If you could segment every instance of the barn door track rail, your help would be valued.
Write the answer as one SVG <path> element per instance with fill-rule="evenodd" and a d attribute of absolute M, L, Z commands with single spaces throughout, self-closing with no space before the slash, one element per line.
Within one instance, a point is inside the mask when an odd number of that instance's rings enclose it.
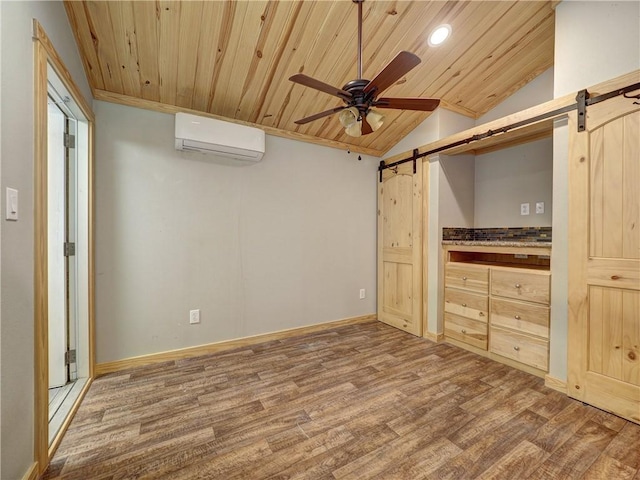
<path fill-rule="evenodd" d="M 586 128 L 586 115 L 587 107 L 610 99 L 621 95 L 627 98 L 640 100 L 640 94 L 632 95 L 627 95 L 640 89 L 640 83 L 636 83 L 607 93 L 592 97 L 586 89 L 579 91 L 576 97 L 576 102 L 572 104 L 495 129 L 490 129 L 485 132 L 473 135 L 461 140 L 456 141 L 422 153 L 418 153 L 419 149 L 414 149 L 412 156 L 387 164 L 381 159 L 378 169 L 379 173 L 379 181 L 382 182 L 382 172 L 386 169 L 392 169 L 397 172 L 397 167 L 400 165 L 410 161 L 414 162 L 414 175 L 416 171 L 416 161 L 421 158 L 487 138 L 548 119 L 556 117 L 574 110 L 578 110 L 578 132 L 583 132 Z M 640 102 L 635 101 L 632 103 L 640 105 Z"/>

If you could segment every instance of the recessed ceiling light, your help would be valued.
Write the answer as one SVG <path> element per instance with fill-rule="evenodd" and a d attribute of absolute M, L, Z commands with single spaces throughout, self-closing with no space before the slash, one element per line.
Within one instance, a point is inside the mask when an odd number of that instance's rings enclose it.
<path fill-rule="evenodd" d="M 450 25 L 446 24 L 442 24 L 435 28 L 429 36 L 428 44 L 433 47 L 437 46 L 443 43 L 450 35 L 452 30 Z"/>

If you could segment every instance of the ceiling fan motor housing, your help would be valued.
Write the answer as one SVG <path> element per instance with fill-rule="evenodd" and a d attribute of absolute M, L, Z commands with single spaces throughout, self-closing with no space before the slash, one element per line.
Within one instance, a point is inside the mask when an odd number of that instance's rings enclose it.
<path fill-rule="evenodd" d="M 370 107 L 375 95 L 375 90 L 368 93 L 363 92 L 365 87 L 371 81 L 364 79 L 356 79 L 348 82 L 341 89 L 349 92 L 352 96 L 349 100 L 345 99 L 345 101 L 349 107 L 355 106 L 363 116 L 365 115 Z"/>

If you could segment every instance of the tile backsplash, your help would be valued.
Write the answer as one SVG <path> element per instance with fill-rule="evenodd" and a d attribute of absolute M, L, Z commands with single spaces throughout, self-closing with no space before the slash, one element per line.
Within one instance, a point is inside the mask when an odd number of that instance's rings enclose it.
<path fill-rule="evenodd" d="M 510 227 L 488 228 L 475 228 L 445 227 L 443 230 L 443 241 L 511 241 L 534 242 L 552 242 L 552 227 Z"/>

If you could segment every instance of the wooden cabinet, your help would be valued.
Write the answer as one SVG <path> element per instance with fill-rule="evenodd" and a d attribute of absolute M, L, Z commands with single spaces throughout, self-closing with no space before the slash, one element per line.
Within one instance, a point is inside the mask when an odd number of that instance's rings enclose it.
<path fill-rule="evenodd" d="M 505 268 L 495 267 L 491 269 L 491 295 L 506 297 L 518 300 L 540 303 L 548 305 L 550 300 L 550 277 L 548 272 L 544 272 L 528 271 L 523 268 Z"/>
<path fill-rule="evenodd" d="M 550 314 L 550 292 L 549 247 L 511 247 L 506 254 L 500 251 L 500 247 L 467 247 L 468 251 L 462 246 L 447 246 L 445 250 L 444 333 L 447 340 L 457 345 L 542 376 L 548 371 Z M 522 253 L 517 253 L 519 248 L 523 248 Z"/>
<path fill-rule="evenodd" d="M 491 335 L 490 350 L 494 353 L 544 371 L 548 372 L 550 276 L 549 271 L 533 271 L 519 267 L 491 267 Z"/>
<path fill-rule="evenodd" d="M 491 327 L 491 352 L 503 356 L 544 371 L 548 371 L 548 341 L 540 338 L 519 333 L 517 330 L 508 330 L 493 326 Z"/>
<path fill-rule="evenodd" d="M 487 351 L 487 344 L 488 334 L 487 323 L 477 321 L 461 316 L 445 312 L 445 336 Z"/>
<path fill-rule="evenodd" d="M 479 295 L 451 288 L 445 289 L 445 312 L 465 317 L 475 321 L 479 321 L 486 324 L 488 316 L 488 299 L 486 295 Z"/>
<path fill-rule="evenodd" d="M 517 302 L 496 298 L 491 298 L 491 321 L 493 326 L 512 329 L 528 334 L 535 335 L 544 338 L 549 338 L 549 307 Z"/>
<path fill-rule="evenodd" d="M 487 267 L 478 265 L 449 262 L 445 267 L 445 286 L 450 287 L 463 289 L 469 291 L 486 294 L 488 293 L 489 271 Z"/>
<path fill-rule="evenodd" d="M 477 265 L 448 263 L 445 267 L 445 300 L 444 305 L 445 327 L 445 336 L 487 351 L 488 341 L 488 306 L 489 271 L 488 267 Z"/>

